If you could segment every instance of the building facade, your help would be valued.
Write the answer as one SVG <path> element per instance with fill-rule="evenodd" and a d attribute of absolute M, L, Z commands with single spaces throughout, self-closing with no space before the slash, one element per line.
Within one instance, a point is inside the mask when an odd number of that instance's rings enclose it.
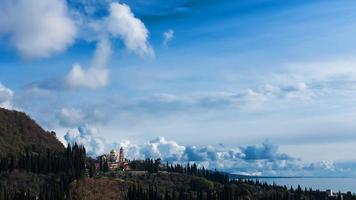
<path fill-rule="evenodd" d="M 111 150 L 109 154 L 105 154 L 100 157 L 102 165 L 106 165 L 108 166 L 101 166 L 101 169 L 106 169 L 111 171 L 118 170 L 129 170 L 129 166 L 127 161 L 125 158 L 124 150 L 122 146 L 119 151 L 119 154 L 116 153 L 118 152 L 114 149 Z"/>

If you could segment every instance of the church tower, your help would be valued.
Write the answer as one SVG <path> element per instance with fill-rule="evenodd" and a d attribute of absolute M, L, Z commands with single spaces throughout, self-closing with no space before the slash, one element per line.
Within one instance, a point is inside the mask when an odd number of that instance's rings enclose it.
<path fill-rule="evenodd" d="M 119 162 L 122 163 L 123 163 L 125 159 L 124 156 L 124 151 L 123 147 L 120 148 L 119 157 Z"/>
<path fill-rule="evenodd" d="M 109 161 L 114 162 L 118 161 L 117 160 L 117 154 L 115 150 L 114 149 L 112 150 L 111 151 L 109 155 Z"/>

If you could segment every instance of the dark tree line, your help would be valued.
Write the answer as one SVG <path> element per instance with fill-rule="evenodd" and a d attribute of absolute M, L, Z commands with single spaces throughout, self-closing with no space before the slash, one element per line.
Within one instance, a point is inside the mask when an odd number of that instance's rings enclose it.
<path fill-rule="evenodd" d="M 27 172 L 40 175 L 47 178 L 41 186 L 39 195 L 31 193 L 31 188 L 26 189 L 23 191 L 19 191 L 7 185 L 0 182 L 0 200 L 13 199 L 30 199 L 37 198 L 41 200 L 44 199 L 69 199 L 69 185 L 74 180 L 83 178 L 88 170 L 86 170 L 86 152 L 84 147 L 75 144 L 72 146 L 69 145 L 64 152 L 59 152 L 47 150 L 46 152 L 40 153 L 34 153 L 27 150 L 24 154 L 18 155 L 10 154 L 0 158 L 0 173 L 11 174 L 14 170 Z M 89 166 L 89 173 L 93 173 L 92 171 L 93 167 Z"/>
<path fill-rule="evenodd" d="M 205 167 L 198 168 L 198 167 L 195 163 L 191 164 L 189 163 L 186 165 L 176 164 L 174 165 L 167 162 L 165 168 L 166 171 L 168 172 L 172 172 L 185 174 L 195 176 L 203 177 L 209 180 L 216 182 L 223 183 L 227 183 L 229 182 L 229 178 L 226 174 L 219 172 L 215 170 L 213 171 L 205 169 Z"/>
<path fill-rule="evenodd" d="M 161 163 L 161 159 L 154 159 L 156 160 L 150 159 L 147 159 L 143 160 L 137 160 L 129 161 L 129 165 L 132 170 L 137 171 L 146 171 L 149 173 L 158 173 L 158 172 L 163 169 L 160 167 Z"/>
<path fill-rule="evenodd" d="M 200 190 L 196 191 L 192 190 L 168 191 L 167 189 L 163 192 L 158 190 L 157 187 L 149 186 L 151 187 L 145 189 L 139 185 L 131 185 L 128 190 L 126 200 L 237 200 L 244 199 L 267 200 L 355 200 L 356 196 L 349 192 L 345 194 L 339 193 L 333 196 L 328 196 L 325 191 L 314 190 L 305 188 L 303 190 L 299 185 L 295 190 L 293 187 L 289 188 L 285 186 L 270 185 L 264 182 L 262 183 L 258 181 L 246 180 L 231 180 L 230 182 L 219 187 L 215 187 L 212 189 Z M 258 189 L 252 192 L 240 185 L 249 185 L 254 187 Z"/>
<path fill-rule="evenodd" d="M 130 186 L 128 190 L 126 199 L 131 200 L 155 200 L 162 199 L 162 197 L 160 193 L 158 192 L 157 187 L 153 188 L 154 187 L 150 187 L 147 191 L 147 189 L 144 189 L 138 185 L 132 185 L 134 186 Z"/>
<path fill-rule="evenodd" d="M 162 165 L 160 159 L 152 160 L 154 159 L 145 159 L 144 161 L 140 160 L 138 160 L 130 161 L 129 164 L 131 169 L 137 171 L 146 171 L 149 173 L 157 173 L 160 171 L 165 171 L 171 173 L 177 173 L 190 175 L 195 176 L 203 177 L 209 180 L 221 183 L 227 183 L 229 182 L 229 178 L 226 174 L 219 172 L 215 170 L 214 171 L 208 170 L 203 167 L 199 168 L 195 163 L 191 164 L 189 163 L 185 165 L 177 164 L 171 164 L 167 163 Z"/>

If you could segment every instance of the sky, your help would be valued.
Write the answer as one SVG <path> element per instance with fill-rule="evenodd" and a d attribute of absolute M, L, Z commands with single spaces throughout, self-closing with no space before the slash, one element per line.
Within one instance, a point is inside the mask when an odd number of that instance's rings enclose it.
<path fill-rule="evenodd" d="M 260 175 L 356 176 L 356 58 L 356 2 L 343 0 L 325 1 L 241 0 L 237 1 L 217 0 L 167 0 L 163 1 L 123 0 L 1 0 L 0 5 L 0 107 L 26 112 L 47 130 L 54 130 L 64 144 L 77 142 L 85 145 L 90 155 L 94 157 L 124 145 L 128 158 L 158 157 L 171 162 L 196 162 L 204 166 L 234 173 Z"/>

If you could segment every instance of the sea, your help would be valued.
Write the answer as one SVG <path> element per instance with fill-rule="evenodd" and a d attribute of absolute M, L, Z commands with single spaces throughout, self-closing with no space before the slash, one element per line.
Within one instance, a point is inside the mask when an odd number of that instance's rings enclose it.
<path fill-rule="evenodd" d="M 330 189 L 335 192 L 347 192 L 349 191 L 353 193 L 356 193 L 356 178 L 347 178 L 341 177 L 343 178 L 325 177 L 319 178 L 310 177 L 286 178 L 282 178 L 276 177 L 278 178 L 252 178 L 271 184 L 275 183 L 275 184 L 284 186 L 285 184 L 288 188 L 292 186 L 295 188 L 299 185 L 304 189 L 305 187 L 307 188 L 311 188 L 314 190 L 320 190 L 324 191 L 328 189 Z"/>

